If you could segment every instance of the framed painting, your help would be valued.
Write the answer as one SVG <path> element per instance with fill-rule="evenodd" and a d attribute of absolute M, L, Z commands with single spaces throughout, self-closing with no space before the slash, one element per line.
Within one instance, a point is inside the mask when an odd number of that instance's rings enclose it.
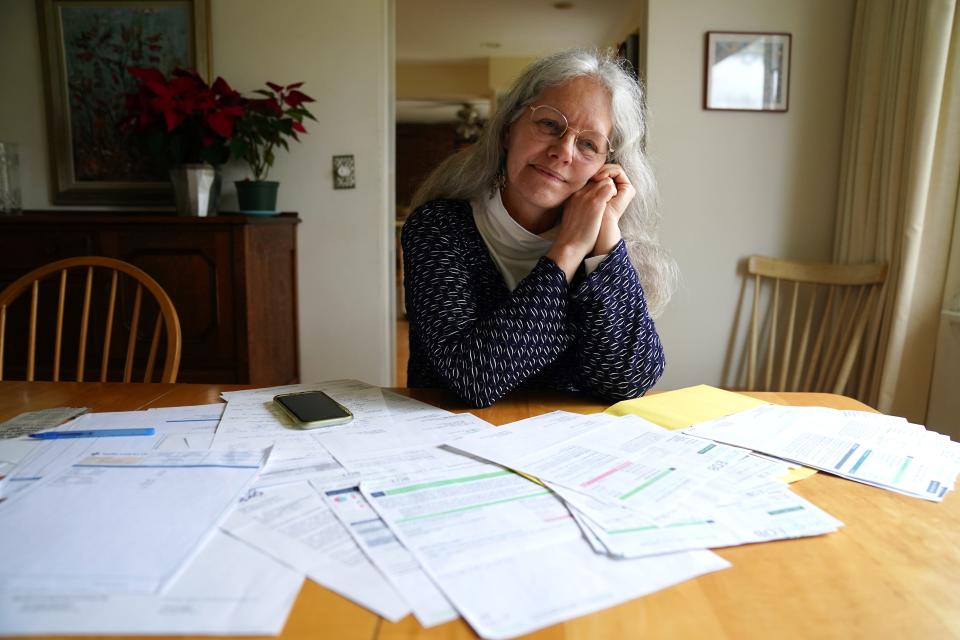
<path fill-rule="evenodd" d="M 704 90 L 704 109 L 711 110 L 784 112 L 788 111 L 791 49 L 791 35 L 785 33 L 723 32 L 706 32 L 706 44 Z"/>
<path fill-rule="evenodd" d="M 210 75 L 209 35 L 209 0 L 37 0 L 45 85 L 51 173 L 51 193 L 54 204 L 119 205 L 173 205 L 172 187 L 168 176 L 158 174 L 120 130 L 119 123 L 125 111 L 125 95 L 135 90 L 135 79 L 126 71 L 130 67 L 154 67 L 167 74 L 177 67 L 195 69 L 206 78 Z"/>

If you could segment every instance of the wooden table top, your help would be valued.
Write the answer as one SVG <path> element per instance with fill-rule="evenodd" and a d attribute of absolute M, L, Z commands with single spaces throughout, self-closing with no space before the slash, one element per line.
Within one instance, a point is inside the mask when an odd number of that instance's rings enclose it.
<path fill-rule="evenodd" d="M 794 490 L 846 524 L 840 531 L 825 536 L 742 546 L 716 551 L 734 566 L 600 612 L 550 627 L 525 637 L 538 640 L 617 638 L 859 638 L 960 638 L 960 499 L 951 493 L 940 505 L 855 483 L 821 473 L 793 485 Z M 60 406 L 87 406 L 93 411 L 118 411 L 216 402 L 221 391 L 245 388 L 238 385 L 0 382 L 0 421 L 25 411 Z M 394 624 L 307 580 L 280 637 L 285 639 L 454 640 L 477 638 L 462 619 L 424 631 L 411 615 Z M 497 425 L 558 409 L 592 414 L 605 406 L 580 396 L 536 393 L 515 395 L 490 408 L 471 412 Z M 868 410 L 856 400 L 830 394 L 781 393 L 750 393 L 755 397 L 782 404 Z M 457 412 L 468 410 L 449 395 L 435 390 L 402 390 L 397 391 Z"/>

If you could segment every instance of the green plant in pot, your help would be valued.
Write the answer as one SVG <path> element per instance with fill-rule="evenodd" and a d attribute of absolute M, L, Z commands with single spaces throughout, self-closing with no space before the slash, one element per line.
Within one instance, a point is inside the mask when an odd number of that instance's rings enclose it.
<path fill-rule="evenodd" d="M 278 182 L 265 180 L 273 165 L 278 148 L 289 150 L 288 139 L 299 141 L 298 135 L 307 132 L 302 123 L 305 118 L 317 121 L 304 105 L 315 100 L 298 90 L 304 84 L 300 82 L 284 86 L 266 82 L 267 90 L 261 89 L 256 91 L 260 98 L 248 99 L 243 116 L 236 121 L 233 136 L 230 142 L 231 155 L 246 162 L 254 178 L 236 182 L 239 209 L 241 213 L 271 215 L 276 213 Z"/>

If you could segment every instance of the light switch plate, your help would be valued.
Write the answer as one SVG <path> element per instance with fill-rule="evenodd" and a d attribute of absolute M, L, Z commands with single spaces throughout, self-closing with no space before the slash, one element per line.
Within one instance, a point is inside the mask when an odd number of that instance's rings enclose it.
<path fill-rule="evenodd" d="M 356 184 L 355 175 L 355 163 L 353 155 L 335 155 L 333 161 L 334 189 L 350 189 L 355 188 Z"/>

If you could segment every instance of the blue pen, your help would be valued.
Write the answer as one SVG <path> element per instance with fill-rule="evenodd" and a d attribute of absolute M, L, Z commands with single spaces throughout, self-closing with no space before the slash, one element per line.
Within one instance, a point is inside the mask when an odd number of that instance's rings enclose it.
<path fill-rule="evenodd" d="M 29 438 L 44 439 L 90 438 L 99 437 L 126 436 L 146 436 L 155 434 L 155 428 L 119 428 L 115 429 L 102 429 L 88 430 L 66 431 L 52 431 L 30 434 Z"/>

